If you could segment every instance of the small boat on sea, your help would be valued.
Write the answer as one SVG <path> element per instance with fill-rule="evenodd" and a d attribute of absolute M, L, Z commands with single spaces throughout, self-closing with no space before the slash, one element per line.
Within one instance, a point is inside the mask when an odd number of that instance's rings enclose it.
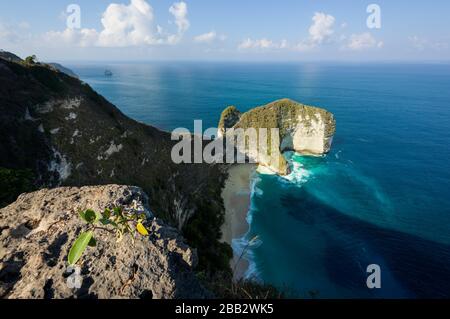
<path fill-rule="evenodd" d="M 105 70 L 104 75 L 108 77 L 110 77 L 114 74 L 109 70 Z"/>

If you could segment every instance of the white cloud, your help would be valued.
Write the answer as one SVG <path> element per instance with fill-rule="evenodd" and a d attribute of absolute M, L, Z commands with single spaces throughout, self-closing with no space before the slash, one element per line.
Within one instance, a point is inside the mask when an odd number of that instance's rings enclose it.
<path fill-rule="evenodd" d="M 445 41 L 431 41 L 427 39 L 417 36 L 412 36 L 408 38 L 408 39 L 411 44 L 416 50 L 423 51 L 427 49 L 431 49 L 439 51 L 444 50 L 449 48 L 449 44 Z"/>
<path fill-rule="evenodd" d="M 301 41 L 295 45 L 292 46 L 288 44 L 287 40 L 283 40 L 278 43 L 264 38 L 257 40 L 253 40 L 248 38 L 240 43 L 238 47 L 240 49 L 290 49 L 300 51 L 309 51 L 326 42 L 327 42 L 334 33 L 335 18 L 331 15 L 320 12 L 316 12 L 312 18 L 312 23 L 308 30 L 309 34 L 307 39 Z"/>
<path fill-rule="evenodd" d="M 17 25 L 10 25 L 2 24 L 0 21 L 0 39 L 2 43 L 16 44 L 21 42 L 29 38 L 29 27 L 28 23 L 24 22 L 20 23 Z"/>
<path fill-rule="evenodd" d="M 199 35 L 194 38 L 194 41 L 198 43 L 210 43 L 214 41 L 217 37 L 217 33 L 213 30 L 213 31 Z"/>
<path fill-rule="evenodd" d="M 253 40 L 249 38 L 248 38 L 244 40 L 238 45 L 239 50 L 240 49 L 248 49 L 253 47 L 254 45 L 254 40 Z"/>
<path fill-rule="evenodd" d="M 295 51 L 305 52 L 310 51 L 328 43 L 345 43 L 343 49 L 359 51 L 372 48 L 382 48 L 384 43 L 375 39 L 370 33 L 354 34 L 348 37 L 342 34 L 335 36 L 335 32 L 334 28 L 336 20 L 334 16 L 321 12 L 316 12 L 312 18 L 312 23 L 308 30 L 308 37 L 294 44 L 290 45 L 286 39 L 278 42 L 266 38 L 256 39 L 248 38 L 241 42 L 238 47 L 240 50 L 257 49 L 287 49 Z M 345 29 L 348 25 L 344 23 L 339 26 Z"/>
<path fill-rule="evenodd" d="M 187 4 L 184 2 L 176 2 L 169 8 L 169 12 L 173 15 L 175 19 L 175 23 L 178 29 L 178 33 L 174 34 L 167 34 L 167 43 L 174 44 L 178 43 L 181 39 L 184 33 L 188 30 L 190 26 L 190 22 L 187 18 L 188 13 Z M 161 29 L 158 25 L 159 33 L 161 33 Z"/>
<path fill-rule="evenodd" d="M 312 18 L 313 22 L 309 29 L 309 37 L 305 40 L 299 42 L 294 48 L 295 50 L 304 52 L 305 51 L 309 51 L 324 43 L 328 41 L 334 33 L 334 29 L 335 19 L 332 15 L 326 14 L 322 12 L 316 12 Z"/>
<path fill-rule="evenodd" d="M 282 49 L 285 49 L 289 47 L 289 44 L 287 40 L 285 39 L 283 39 L 280 43 L 279 47 Z"/>
<path fill-rule="evenodd" d="M 183 33 L 188 30 L 190 26 L 190 22 L 187 18 L 188 12 L 187 8 L 187 4 L 184 2 L 177 2 L 179 3 L 175 3 L 169 8 L 169 12 L 175 17 L 175 24 L 177 25 L 179 33 Z"/>
<path fill-rule="evenodd" d="M 304 52 L 309 51 L 317 47 L 318 46 L 314 43 L 310 41 L 302 41 L 298 43 L 292 48 L 297 51 Z"/>
<path fill-rule="evenodd" d="M 46 34 L 46 39 L 50 42 L 64 41 L 66 43 L 84 47 L 92 46 L 109 47 L 116 47 L 139 46 L 161 44 L 174 44 L 180 41 L 183 35 L 188 29 L 190 25 L 187 15 L 188 13 L 186 2 L 178 2 L 173 4 L 169 9 L 174 18 L 174 22 L 177 27 L 177 33 L 171 33 L 167 32 L 160 26 L 155 24 L 155 19 L 153 9 L 149 3 L 145 0 L 132 0 L 128 5 L 112 3 L 108 6 L 102 16 L 101 21 L 103 28 L 100 32 L 95 29 L 67 29 L 63 31 L 51 31 Z"/>
<path fill-rule="evenodd" d="M 449 43 L 445 41 L 438 41 L 433 44 L 433 48 L 439 51 L 440 50 L 445 50 L 449 48 Z"/>
<path fill-rule="evenodd" d="M 316 44 L 321 44 L 331 36 L 334 32 L 333 27 L 336 19 L 332 16 L 321 12 L 316 12 L 312 19 L 313 23 L 309 29 L 310 41 Z"/>
<path fill-rule="evenodd" d="M 156 42 L 153 21 L 154 19 L 152 7 L 144 0 L 131 0 L 130 5 L 116 4 L 110 4 L 102 16 L 101 21 L 104 29 L 99 33 L 98 40 L 98 46 L 116 47 L 149 44 L 153 44 Z"/>
<path fill-rule="evenodd" d="M 19 38 L 20 35 L 13 29 L 8 26 L 1 24 L 0 25 L 0 39 L 5 42 L 17 42 Z"/>
<path fill-rule="evenodd" d="M 82 47 L 86 47 L 94 45 L 97 43 L 99 37 L 98 32 L 94 29 L 83 29 L 79 30 L 73 29 L 67 29 L 61 32 L 57 31 L 51 31 L 46 33 L 44 37 L 48 42 L 52 42 L 58 44 L 61 42 L 69 44 L 76 44 Z"/>
<path fill-rule="evenodd" d="M 248 38 L 244 40 L 239 44 L 238 48 L 242 50 L 249 49 L 274 49 L 287 48 L 288 44 L 286 40 L 282 40 L 280 43 L 276 43 L 266 38 L 258 39 L 254 39 Z"/>
<path fill-rule="evenodd" d="M 347 49 L 358 51 L 366 49 L 375 48 L 380 48 L 384 46 L 384 43 L 381 41 L 377 41 L 370 33 L 366 32 L 367 33 L 357 34 L 352 34 L 349 39 L 345 47 Z"/>

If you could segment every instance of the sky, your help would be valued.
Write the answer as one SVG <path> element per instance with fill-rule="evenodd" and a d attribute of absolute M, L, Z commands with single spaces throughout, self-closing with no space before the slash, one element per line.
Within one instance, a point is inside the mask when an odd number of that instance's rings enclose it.
<path fill-rule="evenodd" d="M 14 1 L 0 0 L 0 49 L 13 52 L 23 57 L 35 53 L 40 61 L 144 61 L 148 60 L 251 61 L 450 61 L 450 0 L 423 1 L 387 0 L 198 0 L 66 0 Z"/>

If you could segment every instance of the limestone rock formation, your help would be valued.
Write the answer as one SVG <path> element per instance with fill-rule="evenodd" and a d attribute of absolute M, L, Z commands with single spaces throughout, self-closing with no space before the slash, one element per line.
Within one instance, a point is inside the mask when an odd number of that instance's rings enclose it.
<path fill-rule="evenodd" d="M 219 136 L 223 136 L 227 129 L 234 134 L 237 129 L 244 129 L 253 128 L 257 130 L 261 128 L 279 128 L 279 135 L 273 140 L 278 141 L 276 147 L 271 147 L 273 153 L 268 156 L 265 153 L 266 149 L 258 149 L 258 163 L 268 167 L 278 173 L 283 175 L 288 173 L 289 169 L 285 159 L 282 155 L 282 152 L 292 150 L 301 154 L 312 155 L 321 155 L 329 152 L 332 142 L 336 127 L 335 119 L 331 113 L 323 109 L 301 104 L 288 99 L 282 99 L 264 106 L 257 107 L 241 115 L 238 110 L 234 108 L 227 108 L 223 113 L 219 125 Z M 237 150 L 249 155 L 248 149 L 241 149 Z M 268 139 L 271 140 L 270 131 L 268 133 Z M 275 158 L 276 164 L 273 163 Z M 230 131 L 230 128 L 235 129 Z"/>
<path fill-rule="evenodd" d="M 0 297 L 7 298 L 197 298 L 211 297 L 209 293 L 200 285 L 192 271 L 197 261 L 196 252 L 184 243 L 177 230 L 168 226 L 152 216 L 148 206 L 148 199 L 145 193 L 138 187 L 108 185 L 80 188 L 72 187 L 45 189 L 36 192 L 21 195 L 14 203 L 0 210 Z M 130 212 L 146 213 L 148 217 L 146 226 L 150 233 L 149 237 L 136 237 L 134 245 L 129 237 L 117 244 L 114 236 L 107 232 L 96 232 L 97 247 L 88 247 L 78 263 L 80 267 L 81 288 L 71 288 L 68 281 L 73 274 L 67 272 L 67 257 L 69 249 L 85 225 L 78 216 L 78 211 L 90 208 L 98 211 L 118 206 Z"/>
<path fill-rule="evenodd" d="M 219 127 L 218 136 L 222 138 L 225 133 L 226 129 L 231 128 L 238 122 L 239 122 L 241 116 L 241 112 L 237 110 L 238 109 L 234 106 L 229 106 L 222 112 L 219 124 Z"/>

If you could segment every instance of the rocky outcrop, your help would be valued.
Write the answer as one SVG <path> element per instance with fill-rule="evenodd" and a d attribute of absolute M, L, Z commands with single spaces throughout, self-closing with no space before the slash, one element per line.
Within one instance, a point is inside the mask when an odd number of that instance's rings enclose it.
<path fill-rule="evenodd" d="M 4 51 L 0 49 L 0 59 L 2 59 L 13 62 L 21 62 L 22 60 L 21 58 L 14 54 L 10 52 Z"/>
<path fill-rule="evenodd" d="M 223 137 L 225 133 L 226 129 L 227 129 L 231 128 L 239 122 L 241 116 L 241 112 L 237 110 L 238 109 L 234 106 L 229 106 L 222 112 L 218 128 L 219 128 L 218 133 L 218 137 Z"/>
<path fill-rule="evenodd" d="M 47 63 L 41 65 L 46 65 L 56 71 L 64 73 L 75 78 L 78 78 L 78 75 L 77 75 L 71 70 L 58 63 Z M 3 59 L 7 61 L 19 63 L 23 62 L 23 60 L 19 57 L 13 53 L 0 50 L 0 59 Z"/>
<path fill-rule="evenodd" d="M 82 188 L 68 187 L 49 190 L 45 189 L 32 193 L 22 195 L 12 204 L 0 210 L 0 297 L 7 298 L 173 298 L 202 298 L 211 296 L 199 283 L 192 271 L 197 261 L 196 252 L 186 245 L 177 230 L 168 226 L 161 221 L 153 217 L 149 209 L 147 196 L 140 188 L 126 186 L 109 185 Z M 148 237 L 136 236 L 134 244 L 126 236 L 122 242 L 117 244 L 114 236 L 107 232 L 96 232 L 97 246 L 87 249 L 78 263 L 80 269 L 81 287 L 75 288 L 67 283 L 78 274 L 68 273 L 67 257 L 69 249 L 85 225 L 78 216 L 78 211 L 88 209 L 102 211 L 106 208 L 121 207 L 128 212 L 145 213 L 148 217 L 146 226 L 150 233 Z"/>
<path fill-rule="evenodd" d="M 44 64 L 28 64 L 0 58 L 0 155 L 0 166 L 11 170 L 30 171 L 33 175 L 35 188 L 50 187 L 119 184 L 140 186 L 148 195 L 150 208 L 159 217 L 182 231 L 187 241 L 200 251 L 200 267 L 207 269 L 209 261 L 224 260 L 223 253 L 230 249 L 220 244 L 218 240 L 223 213 L 223 206 L 220 194 L 225 178 L 224 170 L 217 165 L 201 164 L 175 164 L 171 158 L 171 150 L 176 141 L 171 141 L 171 134 L 128 118 L 117 108 L 81 81 Z M 226 260 L 218 265 L 229 267 Z M 215 269 L 219 263 L 214 262 Z"/>
<path fill-rule="evenodd" d="M 265 166 L 278 173 L 284 175 L 288 173 L 289 169 L 285 159 L 281 154 L 285 151 L 293 151 L 307 155 L 320 155 L 328 153 L 330 149 L 335 131 L 336 125 L 333 115 L 329 112 L 323 109 L 301 104 L 288 99 L 282 99 L 264 106 L 254 108 L 247 112 L 242 114 L 234 107 L 229 107 L 223 113 L 219 125 L 219 129 L 218 136 L 224 136 L 229 132 L 234 135 L 241 129 L 245 130 L 251 128 L 255 128 L 260 140 L 259 128 L 264 128 L 268 129 L 268 140 L 276 143 L 276 145 L 269 145 L 271 151 L 261 148 L 259 144 L 256 145 L 258 156 L 257 162 L 261 165 Z M 245 154 L 250 158 L 254 157 L 246 144 L 239 148 L 238 144 L 238 151 Z M 279 130 L 277 136 L 272 136 L 270 131 L 273 127 Z"/>

